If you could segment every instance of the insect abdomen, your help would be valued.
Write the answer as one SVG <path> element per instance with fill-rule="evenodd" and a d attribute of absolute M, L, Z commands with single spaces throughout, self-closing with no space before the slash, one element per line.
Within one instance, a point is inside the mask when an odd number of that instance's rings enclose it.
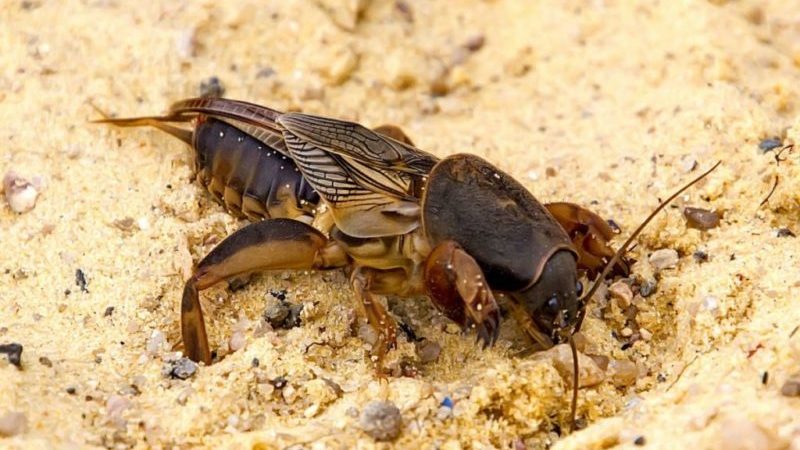
<path fill-rule="evenodd" d="M 298 218 L 302 216 L 312 216 L 320 197 L 306 181 L 292 160 L 278 151 L 231 125 L 217 119 L 201 116 L 194 131 L 193 144 L 196 154 L 197 178 L 211 193 L 233 213 L 255 220 L 267 218 Z"/>

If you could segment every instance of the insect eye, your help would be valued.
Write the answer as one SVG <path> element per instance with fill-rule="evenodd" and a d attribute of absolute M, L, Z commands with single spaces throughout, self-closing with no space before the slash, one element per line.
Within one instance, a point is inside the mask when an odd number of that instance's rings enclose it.
<path fill-rule="evenodd" d="M 554 295 L 548 300 L 546 304 L 546 308 L 548 312 L 554 315 L 559 311 L 560 307 L 560 303 L 557 297 Z"/>
<path fill-rule="evenodd" d="M 581 282 L 579 280 L 576 284 L 576 295 L 577 297 L 581 297 L 583 293 L 583 286 Z"/>

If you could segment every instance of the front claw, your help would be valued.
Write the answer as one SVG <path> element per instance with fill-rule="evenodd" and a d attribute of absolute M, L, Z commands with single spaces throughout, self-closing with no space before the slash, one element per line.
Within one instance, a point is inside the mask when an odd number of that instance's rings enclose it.
<path fill-rule="evenodd" d="M 478 341 L 483 341 L 485 347 L 492 345 L 496 342 L 499 333 L 500 317 L 498 305 L 481 269 L 475 260 L 454 241 L 445 241 L 437 246 L 428 257 L 425 267 L 425 282 L 428 293 L 435 306 L 449 318 L 463 326 L 476 329 Z"/>

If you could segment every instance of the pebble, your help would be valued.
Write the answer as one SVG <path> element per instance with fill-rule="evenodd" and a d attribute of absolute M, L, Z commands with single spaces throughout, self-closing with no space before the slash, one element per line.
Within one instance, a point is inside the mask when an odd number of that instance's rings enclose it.
<path fill-rule="evenodd" d="M 788 379 L 783 385 L 781 389 L 781 395 L 789 397 L 796 397 L 800 396 L 800 374 L 796 374 Z"/>
<path fill-rule="evenodd" d="M 0 437 L 9 437 L 18 435 L 25 432 L 27 429 L 27 418 L 24 413 L 15 411 L 10 411 L 0 417 Z"/>
<path fill-rule="evenodd" d="M 788 228 L 780 228 L 775 231 L 776 237 L 782 238 L 780 237 L 796 237 L 795 233 L 793 232 Z"/>
<path fill-rule="evenodd" d="M 161 350 L 166 343 L 166 339 L 163 333 L 159 330 L 153 330 L 146 344 L 146 353 L 150 356 L 156 356 L 160 354 Z"/>
<path fill-rule="evenodd" d="M 206 98 L 218 98 L 223 96 L 225 92 L 225 89 L 220 80 L 217 76 L 212 76 L 207 79 L 201 81 L 199 89 L 200 96 Z"/>
<path fill-rule="evenodd" d="M 651 332 L 645 328 L 639 328 L 639 333 L 642 339 L 643 340 L 647 342 L 651 340 L 653 336 Z"/>
<path fill-rule="evenodd" d="M 394 404 L 388 401 L 375 401 L 368 404 L 361 413 L 359 423 L 363 431 L 377 441 L 390 441 L 396 439 L 400 434 L 402 423 L 402 419 L 400 411 Z"/>
<path fill-rule="evenodd" d="M 8 344 L 4 344 L 0 345 L 0 354 L 5 354 L 9 362 L 19 368 L 21 368 L 21 355 L 23 351 L 23 345 L 16 343 L 12 343 Z"/>
<path fill-rule="evenodd" d="M 764 153 L 765 153 L 781 146 L 782 144 L 781 140 L 776 137 L 768 138 L 761 141 L 758 145 L 759 149 Z"/>
<path fill-rule="evenodd" d="M 652 295 L 656 291 L 657 287 L 657 281 L 652 279 L 648 279 L 641 283 L 639 287 L 639 294 L 643 297 L 648 297 Z"/>
<path fill-rule="evenodd" d="M 436 342 L 425 339 L 417 344 L 416 347 L 417 354 L 419 358 L 422 363 L 428 363 L 436 361 L 439 357 L 442 349 L 440 344 Z"/>
<path fill-rule="evenodd" d="M 629 285 L 623 281 L 617 281 L 609 287 L 608 291 L 613 298 L 617 300 L 617 303 L 620 308 L 624 309 L 631 305 L 633 293 Z"/>
<path fill-rule="evenodd" d="M 175 38 L 174 42 L 176 51 L 181 59 L 188 59 L 194 56 L 196 51 L 196 32 L 194 28 L 181 31 Z"/>
<path fill-rule="evenodd" d="M 688 173 L 694 170 L 697 166 L 697 161 L 695 157 L 691 155 L 684 155 L 680 160 L 680 170 L 684 173 Z"/>
<path fill-rule="evenodd" d="M 186 357 L 179 358 L 180 359 L 167 363 L 162 370 L 162 375 L 175 379 L 185 380 L 193 376 L 196 372 L 197 368 L 197 364 L 193 361 Z"/>
<path fill-rule="evenodd" d="M 5 176 L 3 180 L 3 185 L 5 197 L 11 209 L 17 213 L 24 213 L 33 209 L 39 194 L 37 188 L 31 183 L 14 172 L 10 171 Z"/>
<path fill-rule="evenodd" d="M 677 251 L 673 249 L 666 248 L 657 250 L 652 253 L 649 258 L 650 263 L 657 272 L 669 268 L 673 268 L 677 265 L 679 257 Z"/>
<path fill-rule="evenodd" d="M 106 402 L 106 413 L 107 417 L 113 420 L 120 418 L 124 411 L 130 407 L 131 403 L 127 398 L 119 395 L 110 395 Z"/>
<path fill-rule="evenodd" d="M 179 393 L 176 399 L 176 400 L 179 405 L 185 405 L 187 402 L 189 397 L 194 393 L 194 389 L 191 387 L 187 387 Z"/>
<path fill-rule="evenodd" d="M 573 371 L 573 367 L 572 354 L 568 344 L 561 344 L 555 346 L 548 350 L 539 353 L 534 356 L 535 359 L 548 359 L 567 382 L 571 382 Z M 605 373 L 591 357 L 580 352 L 578 353 L 579 367 L 579 386 L 582 388 L 596 385 L 605 380 Z"/>
<path fill-rule="evenodd" d="M 229 340 L 228 346 L 232 352 L 236 352 L 244 347 L 246 343 L 244 332 L 239 331 L 234 332 Z"/>
<path fill-rule="evenodd" d="M 636 364 L 630 361 L 624 360 L 611 360 L 608 368 L 611 373 L 611 379 L 614 384 L 619 387 L 625 387 L 635 384 L 638 377 L 638 370 Z"/>
<path fill-rule="evenodd" d="M 707 230 L 715 228 L 720 225 L 720 216 L 718 212 L 700 208 L 688 207 L 684 207 L 683 214 L 686 219 L 688 227 L 700 230 Z"/>

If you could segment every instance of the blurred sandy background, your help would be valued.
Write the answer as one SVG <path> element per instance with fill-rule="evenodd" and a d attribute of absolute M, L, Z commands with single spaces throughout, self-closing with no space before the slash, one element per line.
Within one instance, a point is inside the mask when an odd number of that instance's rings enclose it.
<path fill-rule="evenodd" d="M 798 287 L 798 150 L 776 152 L 800 139 L 800 5 L 795 1 L 359 1 L 1 1 L 0 14 L 0 176 L 13 171 L 39 195 L 32 210 L 19 214 L 0 200 L 0 344 L 19 343 L 24 347 L 20 369 L 0 354 L 0 447 L 7 448 L 373 448 L 609 448 L 613 447 L 800 449 L 800 399 L 791 395 L 800 366 Z M 265 274 L 235 293 L 223 285 L 203 293 L 212 346 L 229 356 L 181 381 L 162 374 L 179 339 L 178 306 L 184 278 L 193 264 L 239 225 L 191 181 L 191 153 L 180 143 L 151 130 L 117 130 L 87 123 L 97 117 L 89 102 L 117 115 L 160 114 L 174 100 L 195 95 L 216 76 L 228 97 L 359 121 L 369 127 L 391 122 L 404 128 L 420 148 L 442 155 L 466 151 L 482 155 L 523 182 L 542 201 L 576 201 L 619 223 L 625 236 L 669 192 L 721 158 L 724 166 L 659 216 L 634 249 L 633 291 L 600 296 L 589 312 L 586 353 L 612 365 L 580 393 L 579 414 L 589 427 L 568 437 L 569 388 L 550 358 L 516 355 L 526 347 L 513 321 L 506 319 L 498 346 L 485 352 L 435 314 L 425 300 L 391 301 L 393 314 L 435 347 L 422 351 L 402 335 L 394 362 L 413 365 L 419 373 L 379 383 L 366 359 L 365 334 L 354 317 L 354 299 L 344 276 L 339 272 Z M 365 432 L 360 414 L 374 400 L 390 400 L 403 414 L 399 438 L 380 444 Z M 264 328 L 261 314 L 280 297 L 303 308 L 300 326 L 287 330 Z M 721 226 L 705 232 L 686 228 L 683 205 L 724 212 Z M 658 271 L 648 258 L 660 248 L 677 251 L 677 266 Z M 635 367 L 634 378 L 620 377 L 614 366 Z M 768 202 L 760 206 L 778 176 L 779 182 Z M 644 299 L 641 284 L 656 288 Z"/>

